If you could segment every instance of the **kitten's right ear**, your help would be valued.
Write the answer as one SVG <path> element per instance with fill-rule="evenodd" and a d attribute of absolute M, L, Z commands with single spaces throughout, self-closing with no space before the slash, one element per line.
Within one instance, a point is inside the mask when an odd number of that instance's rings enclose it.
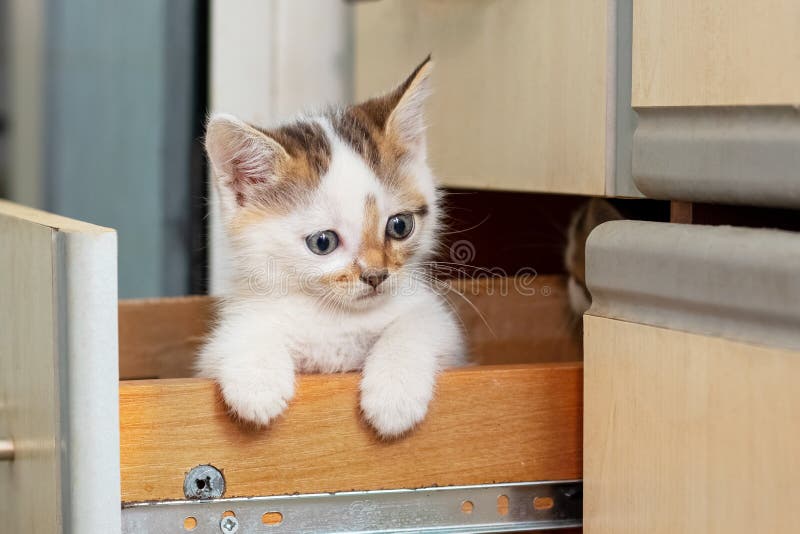
<path fill-rule="evenodd" d="M 205 147 L 214 172 L 220 185 L 230 189 L 239 205 L 243 205 L 250 196 L 277 182 L 276 169 L 282 161 L 289 158 L 284 148 L 275 140 L 232 115 L 222 114 L 215 114 L 210 119 L 207 126 Z"/>

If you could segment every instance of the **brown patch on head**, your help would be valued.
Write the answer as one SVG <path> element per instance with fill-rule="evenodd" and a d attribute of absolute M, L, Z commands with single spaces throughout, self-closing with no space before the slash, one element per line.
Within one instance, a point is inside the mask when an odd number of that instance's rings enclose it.
<path fill-rule="evenodd" d="M 424 127 L 422 119 L 422 106 L 426 93 L 426 82 L 432 66 L 431 60 L 429 55 L 412 73 L 409 77 L 388 94 L 370 99 L 357 105 L 349 107 L 331 114 L 329 118 L 336 134 L 366 161 L 386 187 L 396 191 L 406 192 L 414 190 L 413 180 L 403 172 L 406 163 L 424 141 Z"/>
<path fill-rule="evenodd" d="M 299 200 L 318 187 L 324 174 L 330 165 L 331 149 L 328 139 L 320 125 L 315 122 L 297 122 L 272 130 L 259 130 L 265 135 L 278 142 L 284 149 L 288 157 L 277 161 L 274 170 L 274 174 L 277 180 L 270 195 L 259 199 L 264 205 L 284 213 L 297 204 Z"/>
<path fill-rule="evenodd" d="M 301 121 L 272 130 L 264 130 L 247 124 L 231 116 L 214 116 L 208 124 L 206 143 L 209 156 L 221 186 L 230 190 L 239 208 L 254 206 L 276 213 L 284 213 L 303 200 L 319 185 L 321 176 L 328 170 L 331 156 L 330 144 L 324 130 L 315 122 Z"/>
<path fill-rule="evenodd" d="M 289 161 L 283 162 L 278 171 L 283 178 L 299 182 L 308 187 L 316 187 L 319 183 L 321 177 L 328 169 L 331 157 L 331 149 L 329 141 L 322 127 L 317 122 L 305 122 L 299 121 L 292 124 L 286 125 L 274 130 L 259 130 L 279 143 L 289 156 Z"/>

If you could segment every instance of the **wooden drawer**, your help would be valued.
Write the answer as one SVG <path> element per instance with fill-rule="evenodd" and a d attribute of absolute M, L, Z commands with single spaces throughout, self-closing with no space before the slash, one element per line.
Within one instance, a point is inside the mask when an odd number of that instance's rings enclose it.
<path fill-rule="evenodd" d="M 213 299 L 205 297 L 136 300 L 120 302 L 120 401 L 122 502 L 182 499 L 183 479 L 188 468 L 208 462 L 225 470 L 227 482 L 226 497 L 476 484 L 498 481 L 553 480 L 579 478 L 580 349 L 566 307 L 564 278 L 543 276 L 531 288 L 535 294 L 524 296 L 511 289 L 502 292 L 485 279 L 461 290 L 469 295 L 477 311 L 459 299 L 452 302 L 469 334 L 469 346 L 480 366 L 444 373 L 430 416 L 409 439 L 386 443 L 378 440 L 358 416 L 358 374 L 303 376 L 299 382 L 299 392 L 284 418 L 264 432 L 240 427 L 230 418 L 213 382 L 191 378 L 195 351 L 212 323 Z M 531 314 L 541 315 L 542 321 L 529 322 Z M 502 416 L 494 415 L 502 404 Z"/>
<path fill-rule="evenodd" d="M 712 0 L 701 2 L 686 0 L 643 0 L 634 2 L 632 54 L 632 103 L 638 113 L 638 125 L 634 136 L 632 160 L 634 183 L 645 196 L 686 201 L 745 204 L 798 208 L 800 204 L 800 114 L 797 107 L 800 97 L 800 3 L 793 0 L 771 0 L 760 2 L 737 0 Z"/>
<path fill-rule="evenodd" d="M 630 185 L 629 148 L 631 131 L 629 51 L 630 2 L 609 0 L 585 1 L 575 0 L 386 0 L 356 4 L 355 86 L 358 99 L 396 84 L 400 75 L 431 52 L 436 63 L 433 83 L 435 90 L 429 109 L 430 156 L 435 170 L 447 186 L 598 195 L 637 195 Z"/>
<path fill-rule="evenodd" d="M 796 451 L 800 432 L 800 390 L 796 387 L 800 371 L 800 289 L 795 270 L 800 260 L 800 235 L 775 231 L 646 223 L 620 222 L 601 225 L 589 239 L 587 280 L 595 302 L 585 318 L 585 425 L 584 429 L 585 531 L 590 534 L 791 532 L 795 527 L 794 505 L 800 497 L 795 480 L 800 464 Z"/>
<path fill-rule="evenodd" d="M 800 352 L 745 343 L 596 316 L 585 316 L 586 343 L 585 532 L 589 534 L 662 533 L 716 533 L 791 532 L 795 528 L 794 505 L 797 501 L 796 475 L 800 470 L 800 459 L 795 455 L 800 432 L 798 379 L 800 375 Z"/>
<path fill-rule="evenodd" d="M 1 389 L 0 440 L 12 439 L 15 457 L 7 464 L 0 446 L 0 512 L 10 531 L 121 533 L 177 531 L 217 532 L 225 510 L 244 515 L 245 498 L 279 496 L 268 511 L 279 513 L 287 495 L 301 494 L 303 499 L 330 492 L 390 490 L 463 486 L 459 491 L 497 490 L 495 484 L 514 489 L 516 483 L 558 481 L 573 488 L 581 475 L 582 370 L 579 341 L 568 313 L 564 279 L 560 276 L 458 282 L 475 307 L 454 299 L 478 364 L 443 372 L 426 420 L 406 438 L 382 442 L 360 418 L 358 374 L 298 376 L 297 394 L 284 416 L 265 430 L 238 424 L 227 411 L 216 385 L 210 380 L 191 378 L 194 355 L 213 319 L 213 301 L 207 296 L 116 302 L 116 237 L 115 232 L 0 201 L 0 244 L 7 253 L 0 256 L 0 316 L 13 327 L 0 330 Z M 473 532 L 487 517 L 494 522 L 519 523 L 520 509 L 532 517 L 542 513 L 533 498 L 492 493 L 474 510 L 449 509 Z M 164 502 L 188 499 L 184 484 L 188 471 L 201 464 L 212 464 L 224 474 L 225 488 L 218 513 L 197 502 Z M 554 516 L 547 526 L 579 526 L 580 494 L 574 491 L 553 497 L 570 502 L 575 515 L 565 521 Z M 301 516 L 288 513 L 271 532 L 297 532 L 292 521 Z M 155 516 L 162 518 L 158 529 L 149 528 Z M 190 507 L 187 515 L 176 509 L 177 505 Z M 544 506 L 554 506 L 549 495 Z"/>

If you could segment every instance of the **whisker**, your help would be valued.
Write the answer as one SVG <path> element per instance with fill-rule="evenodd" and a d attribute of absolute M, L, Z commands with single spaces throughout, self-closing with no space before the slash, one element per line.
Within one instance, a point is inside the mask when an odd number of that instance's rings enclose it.
<path fill-rule="evenodd" d="M 498 337 L 482 313 L 464 294 L 457 290 L 450 284 L 444 283 L 443 285 L 441 280 L 433 280 L 439 284 L 441 284 L 437 287 L 441 287 L 449 291 L 454 293 L 464 300 L 475 312 L 487 328 L 494 338 Z M 421 281 L 425 281 L 423 278 Z"/>
<path fill-rule="evenodd" d="M 491 218 L 491 214 L 488 214 L 483 220 L 476 224 L 468 228 L 453 231 L 445 232 L 439 232 L 440 235 L 451 235 L 468 232 L 475 229 L 479 227 L 485 223 Z"/>

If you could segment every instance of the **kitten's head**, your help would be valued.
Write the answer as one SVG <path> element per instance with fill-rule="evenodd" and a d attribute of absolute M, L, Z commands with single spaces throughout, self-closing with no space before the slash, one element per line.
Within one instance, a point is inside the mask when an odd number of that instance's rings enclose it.
<path fill-rule="evenodd" d="M 295 122 L 268 131 L 248 124 L 230 115 L 213 115 L 208 123 L 206 145 L 221 203 L 221 213 L 233 253 L 232 262 L 240 286 L 255 292 L 288 291 L 309 294 L 331 305 L 360 308 L 377 304 L 410 278 L 413 270 L 435 247 L 439 215 L 438 196 L 435 180 L 426 162 L 425 127 L 422 114 L 432 66 L 429 57 L 399 86 L 387 94 L 350 107 L 301 118 Z"/>

